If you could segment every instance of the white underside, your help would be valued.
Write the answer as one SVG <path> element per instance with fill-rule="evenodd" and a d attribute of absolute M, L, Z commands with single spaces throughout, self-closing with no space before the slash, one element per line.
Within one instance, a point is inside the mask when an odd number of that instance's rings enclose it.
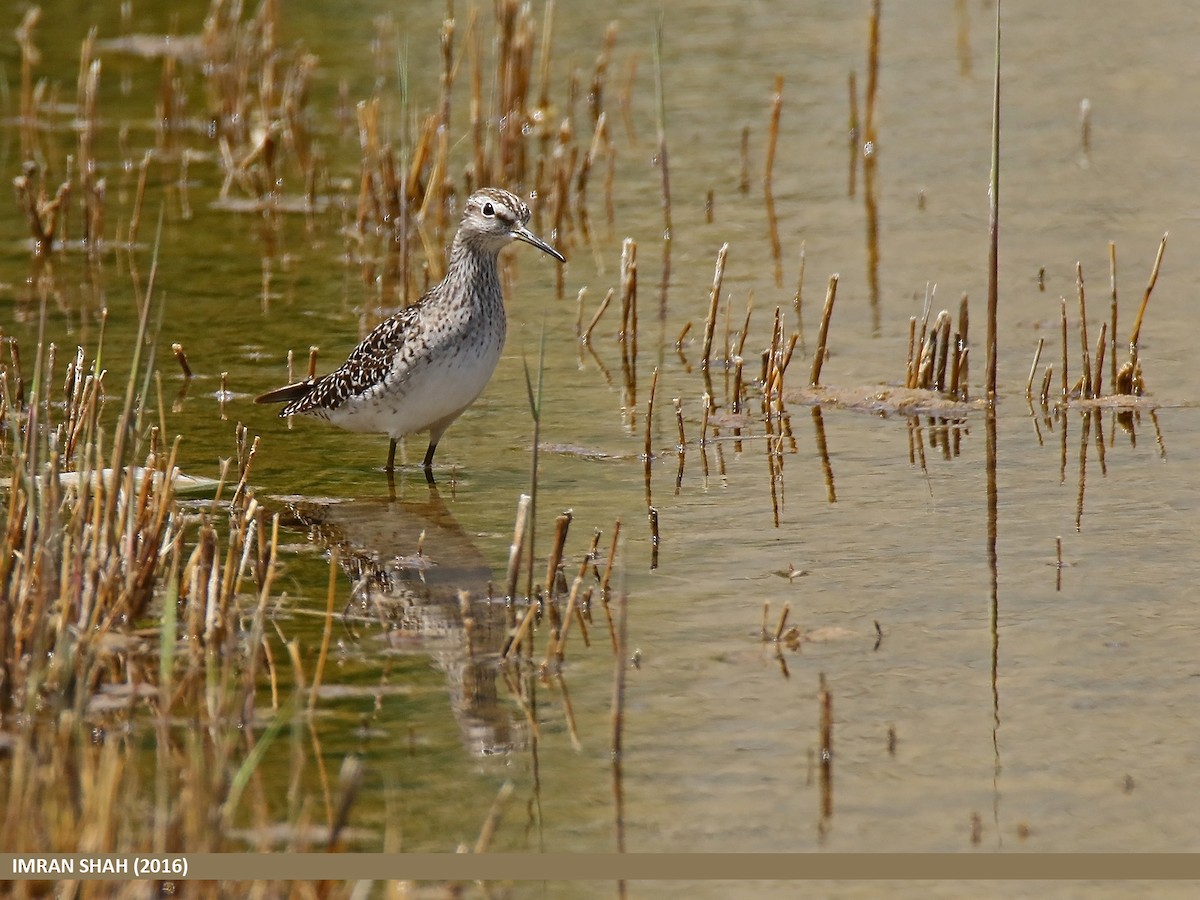
<path fill-rule="evenodd" d="M 331 423 L 350 431 L 388 434 L 393 440 L 409 434 L 435 429 L 435 438 L 478 397 L 490 380 L 500 356 L 502 338 L 480 353 L 432 354 L 423 363 L 393 374 L 385 383 L 347 401 L 327 414 Z"/>

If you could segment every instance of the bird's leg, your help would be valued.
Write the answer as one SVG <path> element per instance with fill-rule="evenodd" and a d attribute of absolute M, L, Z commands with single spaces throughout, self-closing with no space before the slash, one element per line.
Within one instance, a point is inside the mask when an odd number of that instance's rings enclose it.
<path fill-rule="evenodd" d="M 397 439 L 393 438 L 390 442 L 388 458 L 385 470 L 390 476 L 394 471 L 394 464 L 397 445 Z"/>
<path fill-rule="evenodd" d="M 436 440 L 431 440 L 424 458 L 423 468 L 428 484 L 434 484 L 432 464 L 437 445 Z"/>

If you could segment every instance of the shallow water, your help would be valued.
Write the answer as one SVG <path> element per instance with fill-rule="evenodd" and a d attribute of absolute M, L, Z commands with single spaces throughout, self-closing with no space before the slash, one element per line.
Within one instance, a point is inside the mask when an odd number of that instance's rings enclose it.
<path fill-rule="evenodd" d="M 535 371 L 545 335 L 537 547 L 540 566 L 559 511 L 575 514 L 564 567 L 570 579 L 593 531 L 623 521 L 617 582 L 630 599 L 624 782 L 628 846 L 651 851 L 1193 851 L 1200 843 L 1194 726 L 1200 519 L 1200 378 L 1192 361 L 1196 323 L 1195 123 L 1197 59 L 1186 19 L 1166 6 L 1073 3 L 1005 9 L 995 564 L 989 567 L 985 418 L 976 412 L 954 426 L 890 415 L 791 405 L 776 527 L 763 425 L 756 399 L 740 443 L 725 429 L 701 461 L 699 344 L 718 247 L 731 244 L 724 285 L 736 334 L 754 293 L 746 366 L 755 372 L 778 305 L 788 330 L 803 246 L 805 339 L 786 380 L 797 387 L 808 373 L 827 276 L 841 275 L 823 382 L 843 387 L 901 380 L 910 320 L 935 282 L 934 312 L 971 295 L 971 393 L 983 378 L 992 10 L 978 4 L 888 5 L 883 14 L 877 130 L 878 296 L 871 302 L 863 174 L 848 197 L 847 73 L 865 87 L 867 12 L 857 4 L 727 5 L 696 2 L 667 10 L 663 64 L 672 196 L 671 274 L 660 324 L 662 214 L 654 146 L 652 36 L 655 14 L 638 4 L 602 14 L 563 4 L 555 12 L 555 85 L 573 62 L 588 75 L 609 17 L 621 22 L 612 75 L 619 83 L 636 53 L 636 143 L 617 121 L 616 223 L 609 235 L 593 184 L 601 272 L 586 245 L 574 246 L 558 301 L 551 260 L 517 247 L 506 354 L 490 387 L 441 442 L 437 510 L 418 471 L 403 472 L 393 504 L 381 470 L 388 442 L 298 420 L 291 429 L 248 398 L 282 381 L 286 349 L 320 344 L 323 372 L 356 343 L 377 298 L 345 255 L 339 211 L 269 231 L 257 217 L 211 206 L 221 179 L 212 164 L 192 164 L 189 221 L 169 188 L 158 284 L 168 299 L 161 344 L 182 341 L 199 376 L 165 418 L 183 436 L 184 471 L 214 477 L 240 420 L 263 439 L 253 472 L 256 496 L 281 509 L 297 496 L 327 500 L 345 539 L 390 561 L 425 528 L 430 553 L 477 593 L 503 580 L 517 496 L 528 490 L 532 441 L 523 360 Z M 392 827 L 409 850 L 447 850 L 473 841 L 501 782 L 517 786 L 494 847 L 603 852 L 615 846 L 608 738 L 613 666 L 599 616 L 590 650 L 573 644 L 565 675 L 583 749 L 573 750 L 556 688 L 542 687 L 537 789 L 523 717 L 501 684 L 485 729 L 461 710 L 461 626 L 389 646 L 377 625 L 342 634 L 321 720 L 327 758 L 362 751 L 369 785 L 352 821 L 373 850 Z M 1117 243 L 1122 348 L 1163 232 L 1171 235 L 1141 336 L 1141 361 L 1158 410 L 1139 409 L 1129 430 L 1112 413 L 1030 414 L 1023 392 L 1037 338 L 1047 338 L 1040 369 L 1059 359 L 1059 296 L 1068 297 L 1072 382 L 1079 367 L 1075 261 L 1086 274 L 1091 342 L 1108 316 L 1108 241 Z M 283 20 L 322 60 L 313 107 L 328 113 L 342 77 L 360 97 L 370 90 L 372 18 L 389 7 L 310 4 Z M 576 293 L 586 285 L 584 323 L 617 277 L 622 237 L 637 239 L 641 312 L 636 404 L 625 409 L 616 303 L 599 323 L 590 356 L 575 341 Z M 22 222 L 4 218 L 0 299 L 9 331 L 30 347 L 37 333 Z M 54 262 L 58 297 L 46 327 L 62 347 L 96 341 L 98 300 L 72 258 Z M 319 634 L 327 571 L 298 523 L 286 572 L 296 634 Z M 434 100 L 441 3 L 406 8 L 399 26 L 416 103 Z M 156 83 L 159 63 L 120 59 L 104 66 L 111 119 L 148 117 L 137 86 Z M 773 192 L 782 256 L 777 285 L 760 181 L 775 73 L 785 77 Z M 135 321 L 127 272 L 111 258 L 101 278 L 110 347 L 127 346 Z M 72 87 L 80 21 L 46 4 L 47 75 Z M 819 675 L 825 676 L 834 711 L 832 812 L 823 816 L 817 767 Z M 641 453 L 648 385 L 659 367 L 650 486 L 661 537 L 654 569 Z M 764 601 L 813 637 L 780 657 L 759 639 Z M 324 136 L 339 175 L 357 175 L 356 139 Z M 672 397 L 682 398 L 689 443 L 679 484 Z M 751 191 L 737 191 L 741 127 L 751 126 Z M 112 202 L 127 205 L 137 170 L 109 174 Z M 7 125 L 2 158 L 10 178 L 20 168 L 15 136 Z M 169 358 L 161 364 L 167 404 L 180 382 Z M 152 133 L 132 128 L 129 157 L 138 160 Z M 1080 100 L 1091 104 L 1090 146 L 1081 145 Z M 134 32 L 166 27 L 135 10 Z M 178 18 L 184 33 L 201 20 L 200 5 Z M 683 361 L 671 344 L 690 320 Z M 729 390 L 722 372 L 713 379 L 719 403 Z M 218 403 L 219 372 L 234 396 Z M 490 739 L 511 751 L 480 754 Z M 338 600 L 355 601 L 344 578 Z"/>

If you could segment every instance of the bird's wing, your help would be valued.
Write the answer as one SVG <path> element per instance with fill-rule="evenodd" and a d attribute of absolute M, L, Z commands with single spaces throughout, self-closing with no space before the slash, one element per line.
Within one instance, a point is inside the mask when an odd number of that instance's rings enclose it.
<path fill-rule="evenodd" d="M 419 314 L 417 306 L 411 306 L 388 318 L 375 327 L 361 343 L 352 350 L 345 362 L 334 371 L 318 379 L 304 396 L 294 400 L 281 410 L 280 416 L 284 416 L 313 411 L 336 409 L 349 398 L 360 395 L 366 390 L 383 382 L 393 366 L 396 357 L 408 339 Z"/>

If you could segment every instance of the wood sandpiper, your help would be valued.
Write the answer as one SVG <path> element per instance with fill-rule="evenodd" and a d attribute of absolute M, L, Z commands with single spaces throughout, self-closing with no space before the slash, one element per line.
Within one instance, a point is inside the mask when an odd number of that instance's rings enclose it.
<path fill-rule="evenodd" d="M 515 239 L 530 244 L 564 263 L 561 253 L 528 230 L 530 208 L 510 192 L 495 188 L 483 188 L 468 197 L 462 220 L 450 249 L 446 276 L 416 303 L 378 324 L 334 372 L 272 390 L 255 398 L 258 403 L 285 402 L 280 417 L 303 414 L 319 417 L 349 431 L 386 434 L 391 438 L 386 472 L 393 473 L 397 440 L 408 434 L 429 431 L 429 442 L 423 463 L 426 479 L 432 482 L 432 461 L 439 441 L 449 425 L 474 402 L 491 378 L 500 357 L 506 334 L 506 319 L 497 263 L 499 251 Z"/>

